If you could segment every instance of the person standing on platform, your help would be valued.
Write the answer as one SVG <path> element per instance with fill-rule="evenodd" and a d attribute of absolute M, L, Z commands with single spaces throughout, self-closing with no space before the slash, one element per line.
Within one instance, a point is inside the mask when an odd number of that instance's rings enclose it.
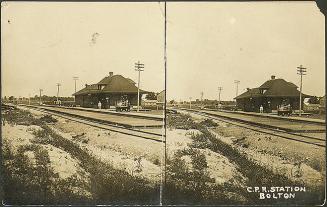
<path fill-rule="evenodd" d="M 260 113 L 263 113 L 263 106 L 261 104 L 260 109 Z"/>

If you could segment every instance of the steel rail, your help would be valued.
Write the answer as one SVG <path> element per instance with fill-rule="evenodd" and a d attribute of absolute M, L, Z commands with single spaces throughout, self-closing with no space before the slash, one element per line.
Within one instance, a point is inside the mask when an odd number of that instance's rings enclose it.
<path fill-rule="evenodd" d="M 285 139 L 291 140 L 308 144 L 315 145 L 321 147 L 326 147 L 326 145 L 321 144 L 307 141 L 290 137 L 288 136 L 282 135 L 283 133 L 287 135 L 291 135 L 296 137 L 300 137 L 319 141 L 325 141 L 324 139 L 298 134 L 279 130 L 275 130 L 271 128 L 265 128 L 261 126 L 253 126 L 253 124 L 251 124 L 244 122 L 239 121 L 240 124 L 234 123 L 237 122 L 233 119 L 231 119 L 234 121 L 226 121 L 228 120 L 232 120 L 227 117 L 223 117 L 225 118 L 219 117 L 219 118 L 213 115 L 209 115 L 200 111 L 192 111 L 180 109 L 175 110 L 178 111 L 178 110 L 185 111 L 192 113 L 217 120 L 227 123 L 244 128 L 261 133 L 262 133 L 279 137 Z M 261 130 L 263 129 L 267 130 L 265 131 Z"/>
<path fill-rule="evenodd" d="M 102 129 L 103 129 L 123 134 L 141 138 L 150 140 L 158 142 L 164 142 L 164 140 L 158 138 L 162 138 L 166 135 L 156 133 L 139 130 L 136 130 L 132 128 L 128 128 L 116 125 L 106 123 L 106 122 L 99 120 L 101 119 L 95 120 L 97 119 L 87 117 L 70 115 L 59 111 L 52 111 L 42 108 L 43 109 L 34 106 L 30 107 L 31 106 L 25 106 L 23 107 L 32 108 L 32 110 L 34 110 L 39 111 L 59 117 L 67 119 L 73 121 Z"/>

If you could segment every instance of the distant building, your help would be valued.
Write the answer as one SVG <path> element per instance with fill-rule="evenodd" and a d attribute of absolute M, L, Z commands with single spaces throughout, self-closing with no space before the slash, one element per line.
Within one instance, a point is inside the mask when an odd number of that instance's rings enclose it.
<path fill-rule="evenodd" d="M 146 108 L 149 107 L 156 107 L 157 105 L 157 100 L 148 100 L 144 99 L 146 100 L 142 100 L 142 106 Z"/>
<path fill-rule="evenodd" d="M 296 88 L 298 88 L 294 83 L 288 82 L 283 79 L 276 79 L 275 76 L 271 76 L 271 80 L 267 81 L 257 88 L 247 89 L 247 91 L 236 97 L 237 107 L 242 109 L 243 111 L 247 111 L 258 112 L 261 105 L 263 106 L 265 112 L 271 112 L 272 110 L 276 110 L 279 105 L 284 104 L 290 104 L 293 110 L 299 110 L 299 101 L 300 91 Z M 302 93 L 302 106 L 304 98 L 312 97 Z"/>
<path fill-rule="evenodd" d="M 86 84 L 84 88 L 77 92 L 73 94 L 75 97 L 75 101 L 76 105 L 81 105 L 79 106 L 86 107 L 97 108 L 99 100 L 101 103 L 101 108 L 110 108 L 110 106 L 115 106 L 117 102 L 121 100 L 121 98 L 125 96 L 128 100 L 131 105 L 137 105 L 137 96 L 138 90 L 136 86 L 134 81 L 128 78 L 126 78 L 121 75 L 114 75 L 111 71 L 108 76 L 104 78 L 96 84 L 88 85 Z M 140 89 L 140 104 L 142 95 L 148 93 L 148 92 Z"/>

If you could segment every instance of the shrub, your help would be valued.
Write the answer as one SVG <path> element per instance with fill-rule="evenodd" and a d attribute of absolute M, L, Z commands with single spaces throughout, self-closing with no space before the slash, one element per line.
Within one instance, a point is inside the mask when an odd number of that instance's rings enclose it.
<path fill-rule="evenodd" d="M 38 119 L 37 119 L 28 111 L 15 108 L 16 109 L 10 110 L 6 113 L 3 114 L 3 118 L 10 124 L 27 125 L 27 126 L 32 125 L 41 125 L 42 123 L 43 122 Z"/>
<path fill-rule="evenodd" d="M 41 119 L 34 118 L 30 112 L 24 111 L 16 110 L 12 112 L 13 116 L 6 116 L 7 120 L 17 124 L 24 124 L 28 125 L 35 124 L 41 126 L 43 129 L 34 131 L 35 138 L 32 144 L 19 148 L 17 154 L 13 154 L 8 147 L 4 147 L 5 151 L 3 155 L 4 159 L 4 181 L 5 203 L 18 205 L 23 204 L 106 204 L 151 204 L 158 202 L 159 186 L 139 177 L 130 175 L 127 171 L 114 169 L 112 165 L 103 162 L 91 155 L 85 150 L 81 149 L 79 145 L 57 134 L 45 123 L 50 121 L 49 117 Z M 51 167 L 48 153 L 39 144 L 48 144 L 61 149 L 67 152 L 80 161 L 82 167 L 89 175 L 90 180 L 86 182 L 75 176 L 70 177 L 66 179 L 60 179 Z M 35 163 L 31 163 L 25 152 L 27 151 L 33 151 L 35 156 Z M 83 190 L 90 192 L 92 196 L 91 197 L 84 195 Z"/>
<path fill-rule="evenodd" d="M 206 130 L 201 130 L 203 131 L 199 134 L 194 134 L 191 136 L 192 142 L 189 146 L 193 148 L 198 148 L 202 149 L 209 148 L 211 145 L 211 143 L 209 139 L 208 140 L 208 136 L 211 136 L 209 132 Z"/>
<path fill-rule="evenodd" d="M 48 143 L 69 153 L 75 158 L 79 160 L 82 166 L 90 175 L 90 191 L 93 197 L 93 201 L 99 203 L 124 204 L 141 204 L 154 203 L 159 192 L 159 186 L 154 185 L 145 179 L 130 175 L 126 171 L 114 169 L 110 164 L 105 163 L 94 157 L 84 150 L 79 147 L 79 145 L 57 134 L 47 126 L 43 126 L 43 129 L 52 139 L 47 139 Z"/>
<path fill-rule="evenodd" d="M 216 127 L 219 125 L 211 119 L 206 119 L 202 121 L 198 124 L 206 126 L 207 127 Z"/>
<path fill-rule="evenodd" d="M 233 163 L 234 163 L 247 179 L 246 186 L 303 186 L 303 183 L 291 180 L 284 175 L 274 173 L 273 171 L 255 162 L 232 146 L 222 141 L 209 131 L 206 126 L 202 127 L 190 120 L 186 119 L 179 115 L 179 118 L 170 118 L 173 122 L 172 126 L 178 125 L 177 120 L 181 119 L 189 125 L 184 129 L 198 129 L 202 134 L 191 135 L 192 141 L 189 148 L 178 151 L 175 156 L 169 163 L 167 168 L 166 199 L 165 201 L 169 204 L 179 202 L 178 204 L 220 204 L 218 203 L 228 204 L 240 199 L 247 204 L 271 204 L 275 201 L 269 200 L 259 200 L 257 194 L 248 193 L 245 188 L 243 189 L 236 188 L 227 183 L 222 186 L 217 185 L 213 183 L 207 173 L 205 156 L 199 152 L 198 148 L 202 149 L 207 148 L 228 158 Z M 295 201 L 297 204 L 311 204 L 323 201 L 324 189 L 317 187 L 304 194 L 300 192 Z M 192 169 L 187 168 L 186 164 L 182 157 L 187 155 L 192 157 Z M 280 204 L 289 202 L 287 201 L 275 200 Z M 317 164 L 316 168 L 321 169 Z"/>
<path fill-rule="evenodd" d="M 47 123 L 53 123 L 57 122 L 57 119 L 54 118 L 50 115 L 45 115 L 41 117 L 40 120 L 41 121 Z"/>
<path fill-rule="evenodd" d="M 189 114 L 185 114 L 177 113 L 178 114 L 170 115 L 172 114 L 167 114 L 167 122 L 166 122 L 168 127 L 172 128 L 181 129 L 189 130 L 190 129 L 197 129 L 197 125 L 196 124 L 193 120 L 191 116 Z"/>
<path fill-rule="evenodd" d="M 230 188 L 223 186 L 216 185 L 214 179 L 210 178 L 207 169 L 207 162 L 204 154 L 203 154 L 197 149 L 187 148 L 189 149 L 180 150 L 169 160 L 167 162 L 167 178 L 166 182 L 164 186 L 164 204 L 199 204 L 203 205 L 210 204 L 229 204 L 233 203 L 237 199 L 231 198 L 226 196 Z M 190 156 L 191 160 L 192 168 L 189 168 L 186 162 L 183 158 L 183 156 Z"/>

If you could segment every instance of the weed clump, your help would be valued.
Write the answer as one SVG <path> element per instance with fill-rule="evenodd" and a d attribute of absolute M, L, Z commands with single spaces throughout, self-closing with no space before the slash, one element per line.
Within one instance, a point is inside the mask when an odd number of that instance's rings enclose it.
<path fill-rule="evenodd" d="M 58 120 L 54 118 L 50 115 L 45 115 L 41 117 L 40 120 L 41 121 L 47 123 L 56 123 Z"/>
<path fill-rule="evenodd" d="M 246 186 L 264 186 L 268 188 L 274 186 L 303 186 L 303 183 L 290 180 L 286 175 L 278 174 L 252 160 L 236 148 L 220 140 L 207 129 L 213 126 L 211 121 L 206 120 L 197 124 L 187 115 L 176 114 L 168 116 L 168 126 L 178 128 L 187 129 L 197 129 L 202 133 L 196 134 L 191 134 L 192 143 L 188 145 L 190 148 L 177 151 L 172 159 L 168 160 L 166 190 L 165 195 L 167 204 L 194 204 L 235 204 L 235 200 L 239 205 L 241 200 L 247 204 L 271 204 L 275 202 L 271 200 L 260 200 L 256 194 L 252 194 L 246 191 L 246 188 L 242 189 L 234 187 L 232 183 L 226 183 L 220 186 L 216 184 L 212 181 L 207 173 L 207 163 L 204 155 L 198 150 L 207 148 L 228 158 L 230 162 L 235 164 L 239 170 L 247 179 Z M 292 203 L 302 204 L 310 204 L 320 202 L 323 198 L 324 193 L 322 189 L 315 188 L 305 193 L 299 193 L 296 200 L 293 200 Z M 244 138 L 240 140 L 236 140 L 234 144 L 247 148 L 248 146 Z M 288 204 L 289 200 L 282 201 L 276 200 L 279 204 Z M 185 156 L 191 157 L 191 165 L 185 160 Z M 320 163 L 316 163 L 316 169 L 322 169 L 317 165 Z"/>
<path fill-rule="evenodd" d="M 5 113 L 2 114 L 4 120 L 10 124 L 15 125 L 23 125 L 27 126 L 34 125 L 42 125 L 42 121 L 34 117 L 30 112 L 26 110 L 22 110 L 15 108 L 11 110 L 10 110 Z"/>
<path fill-rule="evenodd" d="M 30 112 L 16 109 L 9 112 L 5 120 L 13 124 L 38 125 L 41 129 L 32 131 L 35 138 L 31 140 L 32 144 L 21 147 L 17 150 L 17 153 L 12 152 L 8 146 L 3 147 L 3 151 L 4 165 L 3 169 L 4 175 L 4 200 L 6 204 L 16 205 L 27 204 L 109 204 L 115 205 L 126 204 L 152 204 L 158 202 L 159 188 L 159 184 L 153 183 L 137 176 L 134 176 L 123 170 L 117 170 L 113 166 L 98 159 L 77 144 L 55 133 L 47 124 L 55 121 L 49 116 L 44 116 L 39 119 L 35 118 Z M 52 169 L 48 152 L 41 147 L 48 144 L 67 152 L 74 158 L 78 160 L 82 168 L 88 173 L 89 177 L 88 181 L 83 180 L 75 175 L 65 179 L 61 179 Z M 25 152 L 33 152 L 34 158 L 32 159 L 27 156 Z M 89 191 L 89 195 L 84 193 Z"/>
<path fill-rule="evenodd" d="M 170 128 L 183 129 L 187 130 L 192 129 L 197 129 L 197 127 L 198 125 L 194 122 L 192 118 L 189 114 L 184 114 L 178 113 L 173 115 L 169 114 L 167 116 L 167 126 Z"/>
<path fill-rule="evenodd" d="M 208 204 L 229 204 L 236 200 L 236 198 L 231 198 L 227 193 L 230 189 L 230 187 L 222 186 L 215 184 L 215 180 L 211 178 L 208 171 L 208 167 L 206 157 L 199 149 L 187 148 L 188 149 L 178 150 L 171 159 L 168 160 L 167 171 L 167 181 L 165 187 L 166 191 L 165 192 L 164 200 L 166 204 L 199 204 L 203 205 Z M 185 157 L 191 157 L 191 162 L 186 161 Z"/>
<path fill-rule="evenodd" d="M 205 149 L 210 147 L 212 143 L 211 142 L 208 138 L 208 137 L 212 135 L 206 130 L 202 130 L 202 132 L 198 134 L 193 134 L 191 137 L 192 141 L 193 142 L 188 145 L 193 148 Z"/>
<path fill-rule="evenodd" d="M 4 159 L 3 168 L 4 184 L 3 182 L 4 198 L 4 203 L 9 204 L 22 205 L 40 203 L 45 204 L 75 202 L 82 202 L 86 198 L 82 195 L 76 193 L 72 187 L 73 186 L 86 189 L 79 184 L 82 182 L 75 177 L 71 177 L 67 179 L 59 179 L 59 175 L 55 173 L 51 165 L 49 156 L 47 151 L 39 145 L 32 144 L 19 147 L 16 153 L 12 152 L 8 147 L 3 148 L 3 153 Z M 35 158 L 32 160 L 25 154 L 28 152 L 32 152 Z"/>
<path fill-rule="evenodd" d="M 211 119 L 206 119 L 202 121 L 198 124 L 206 126 L 207 127 L 216 127 L 219 125 Z"/>

